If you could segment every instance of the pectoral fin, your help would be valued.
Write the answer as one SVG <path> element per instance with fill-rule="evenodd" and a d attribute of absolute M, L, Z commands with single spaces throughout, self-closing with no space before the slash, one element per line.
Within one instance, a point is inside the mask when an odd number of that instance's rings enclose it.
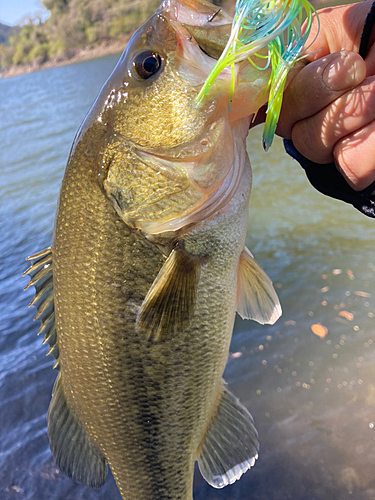
<path fill-rule="evenodd" d="M 58 374 L 53 391 L 52 398 L 47 417 L 48 429 L 51 450 L 56 463 L 60 470 L 70 478 L 83 484 L 91 487 L 98 488 L 104 484 L 107 473 L 107 463 L 105 458 L 101 451 L 90 441 L 85 429 L 72 412 L 66 400 L 61 381 L 61 373 Z"/>
<path fill-rule="evenodd" d="M 251 414 L 229 390 L 223 387 L 220 401 L 216 412 L 212 419 L 198 456 L 198 463 L 201 474 L 210 485 L 216 488 L 222 488 L 238 480 L 247 470 L 253 466 L 258 456 L 259 445 L 257 437 L 258 435 Z"/>
<path fill-rule="evenodd" d="M 270 279 L 263 270 L 256 262 L 249 250 L 245 247 L 241 254 L 238 273 L 238 296 L 237 311 L 242 319 L 251 319 L 263 324 L 274 324 L 281 315 L 282 312 L 279 300 Z"/>
<path fill-rule="evenodd" d="M 184 249 L 177 247 L 170 254 L 151 287 L 144 300 L 138 315 L 137 322 L 137 327 L 138 331 L 144 333 L 147 339 L 154 341 L 164 340 L 167 336 L 172 334 L 182 328 L 189 319 L 193 313 L 196 300 L 197 290 L 200 272 L 200 257 L 188 254 Z"/>

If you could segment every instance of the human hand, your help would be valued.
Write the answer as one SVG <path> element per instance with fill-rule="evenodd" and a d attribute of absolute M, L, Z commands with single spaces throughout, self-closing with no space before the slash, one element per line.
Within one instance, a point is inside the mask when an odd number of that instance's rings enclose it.
<path fill-rule="evenodd" d="M 358 4 L 322 9 L 319 13 L 321 27 L 318 37 L 309 49 L 308 64 L 294 70 L 289 84 L 284 94 L 283 105 L 277 130 L 277 134 L 292 140 L 297 150 L 313 162 L 323 164 L 334 162 L 350 186 L 357 191 L 363 190 L 375 181 L 375 54 L 374 35 L 370 38 L 369 49 L 365 62 L 358 54 L 363 29 L 367 14 L 371 7 L 371 1 Z M 308 43 L 315 37 L 317 30 L 317 22 L 315 18 Z"/>

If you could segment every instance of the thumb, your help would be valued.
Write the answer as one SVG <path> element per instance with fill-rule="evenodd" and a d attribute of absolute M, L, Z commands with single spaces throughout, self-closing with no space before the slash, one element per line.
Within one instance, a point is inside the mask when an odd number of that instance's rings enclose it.
<path fill-rule="evenodd" d="M 277 130 L 277 134 L 290 140 L 293 127 L 297 122 L 316 114 L 349 90 L 353 89 L 363 81 L 366 75 L 366 64 L 358 54 L 348 51 L 340 51 L 317 60 L 307 65 L 294 76 L 284 94 L 283 103 Z"/>

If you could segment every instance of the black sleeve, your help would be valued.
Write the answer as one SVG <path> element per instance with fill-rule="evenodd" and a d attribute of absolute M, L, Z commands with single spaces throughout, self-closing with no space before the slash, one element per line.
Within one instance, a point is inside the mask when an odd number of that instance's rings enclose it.
<path fill-rule="evenodd" d="M 351 204 L 365 215 L 375 218 L 375 197 L 370 195 L 375 189 L 375 182 L 364 190 L 358 192 L 351 188 L 344 178 L 338 171 L 334 163 L 326 164 L 323 165 L 312 162 L 299 153 L 291 140 L 284 140 L 284 146 L 287 153 L 299 162 L 304 169 L 311 184 L 319 191 L 324 194 Z M 374 2 L 366 18 L 360 45 L 359 53 L 365 60 L 368 50 L 368 46 L 372 30 L 375 23 L 375 2 Z"/>
<path fill-rule="evenodd" d="M 351 188 L 344 178 L 338 171 L 334 163 L 326 164 L 318 164 L 311 161 L 306 158 L 300 153 L 296 149 L 292 141 L 284 139 L 284 146 L 287 153 L 299 162 L 304 169 L 311 184 L 319 191 L 324 194 L 351 204 L 367 216 L 375 218 L 375 197 L 371 197 L 371 193 L 375 190 L 375 182 L 364 190 L 358 192 Z"/>

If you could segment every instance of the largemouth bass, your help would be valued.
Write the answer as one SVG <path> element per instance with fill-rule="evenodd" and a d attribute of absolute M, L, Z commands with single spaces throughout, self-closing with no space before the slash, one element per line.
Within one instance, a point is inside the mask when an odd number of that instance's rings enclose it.
<path fill-rule="evenodd" d="M 254 464 L 259 449 L 257 433 L 250 413 L 224 385 L 222 377 L 227 360 L 235 314 L 272 324 L 280 315 L 280 304 L 270 281 L 245 247 L 251 174 L 245 143 L 251 116 L 264 102 L 267 77 L 246 61 L 236 68 L 236 92 L 229 112 L 227 99 L 232 79 L 231 70 L 222 72 L 201 104 L 196 103 L 197 95 L 227 40 L 232 19 L 210 3 L 198 0 L 169 0 L 134 34 L 112 75 L 103 88 L 75 138 L 62 184 L 51 248 L 34 255 L 28 273 L 37 292 L 32 303 L 37 306 L 41 332 L 49 344 L 58 373 L 48 414 L 48 432 L 52 453 L 59 468 L 72 479 L 93 487 L 100 487 L 105 481 L 108 463 L 124 500 L 192 500 L 193 469 L 196 460 L 205 479 L 217 489 L 233 482 Z"/>

